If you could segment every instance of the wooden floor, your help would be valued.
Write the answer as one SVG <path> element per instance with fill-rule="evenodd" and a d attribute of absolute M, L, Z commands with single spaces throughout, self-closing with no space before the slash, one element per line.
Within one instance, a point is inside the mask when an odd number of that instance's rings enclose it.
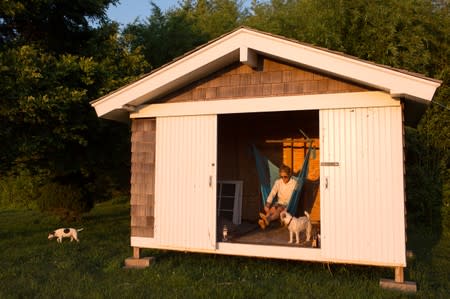
<path fill-rule="evenodd" d="M 300 233 L 300 244 L 289 244 L 289 232 L 287 228 L 283 227 L 277 222 L 272 222 L 269 227 L 264 230 L 260 229 L 256 223 L 245 222 L 237 226 L 224 219 L 221 219 L 218 229 L 218 237 L 220 242 L 222 238 L 222 229 L 225 224 L 228 229 L 228 234 L 227 241 L 233 243 L 242 243 L 249 244 L 270 245 L 284 246 L 301 247 L 312 247 L 312 238 L 307 243 L 305 232 Z M 319 224 L 313 224 L 312 237 L 316 235 L 319 230 Z"/>

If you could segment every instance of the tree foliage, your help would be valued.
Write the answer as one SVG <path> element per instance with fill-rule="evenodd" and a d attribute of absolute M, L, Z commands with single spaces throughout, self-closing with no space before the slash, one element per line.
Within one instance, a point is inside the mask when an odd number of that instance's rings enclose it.
<path fill-rule="evenodd" d="M 86 42 L 90 40 L 95 34 L 95 29 L 90 25 L 90 21 L 98 20 L 102 22 L 107 20 L 106 13 L 107 6 L 116 4 L 119 0 L 74 0 L 70 1 L 62 0 L 45 0 L 27 1 L 8 0 L 0 2 L 0 45 L 8 45 L 13 42 L 24 43 L 39 43 L 41 47 L 60 53 L 78 53 L 82 52 Z"/>
<path fill-rule="evenodd" d="M 148 66 L 138 47 L 129 50 L 129 41 L 119 35 L 117 24 L 104 21 L 106 6 L 116 1 L 29 1 L 24 4 L 20 1 L 3 3 L 10 4 L 12 8 L 4 11 L 1 21 L 0 82 L 0 144 L 0 173 L 18 176 L 25 170 L 38 177 L 44 189 L 46 184 L 58 184 L 82 190 L 83 200 L 87 202 L 104 197 L 110 186 L 119 185 L 118 178 L 127 181 L 129 151 L 127 147 L 129 130 L 126 126 L 98 119 L 89 102 L 116 88 L 122 86 L 147 70 Z M 64 16 L 65 24 L 49 24 L 52 15 Z M 86 18 L 99 18 L 100 26 L 93 29 Z M 28 27 L 22 19 L 29 17 L 33 22 Z M 49 28 L 58 25 L 65 28 L 55 31 Z M 34 23 L 34 18 L 40 19 Z"/>
<path fill-rule="evenodd" d="M 130 37 L 132 48 L 143 47 L 143 51 L 148 62 L 155 68 L 160 66 L 169 61 L 218 36 L 234 29 L 239 26 L 246 13 L 242 1 L 222 0 L 200 0 L 196 1 L 188 0 L 181 1 L 179 7 L 164 12 L 155 4 L 151 2 L 151 15 L 143 22 L 136 22 L 127 26 L 124 31 L 125 35 Z"/>

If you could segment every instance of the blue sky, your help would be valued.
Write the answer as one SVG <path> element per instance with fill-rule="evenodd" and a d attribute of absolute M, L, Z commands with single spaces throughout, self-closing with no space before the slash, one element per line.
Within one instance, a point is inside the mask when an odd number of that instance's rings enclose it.
<path fill-rule="evenodd" d="M 123 25 L 133 22 L 137 18 L 144 19 L 150 15 L 150 0 L 120 0 L 120 4 L 116 6 L 111 6 L 108 10 L 108 14 L 109 18 Z M 160 7 L 163 11 L 171 7 L 177 6 L 179 0 L 153 0 L 154 3 Z"/>
<path fill-rule="evenodd" d="M 111 6 L 107 11 L 109 18 L 123 25 L 131 23 L 137 18 L 144 20 L 149 16 L 151 12 L 150 5 L 151 0 L 120 0 L 120 4 L 116 6 Z M 178 6 L 178 0 L 153 0 L 154 3 L 164 11 L 169 8 Z M 251 0 L 247 0 L 243 2 L 248 6 Z"/>

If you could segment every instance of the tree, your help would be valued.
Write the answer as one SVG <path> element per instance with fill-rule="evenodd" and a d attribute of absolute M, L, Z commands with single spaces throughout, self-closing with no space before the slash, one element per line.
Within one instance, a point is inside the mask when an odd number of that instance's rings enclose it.
<path fill-rule="evenodd" d="M 82 39 L 66 40 L 66 45 L 58 46 L 50 42 L 59 40 L 60 35 L 42 26 L 37 26 L 36 32 L 42 32 L 41 39 L 34 35 L 30 37 L 24 29 L 18 25 L 10 34 L 2 33 L 3 43 L 0 49 L 0 125 L 6 130 L 1 130 L 0 142 L 6 146 L 0 148 L 1 173 L 15 176 L 24 171 L 39 179 L 37 183 L 67 190 L 80 190 L 80 200 L 91 202 L 94 198 L 99 199 L 107 195 L 106 190 L 119 185 L 119 179 L 128 181 L 129 147 L 129 128 L 97 118 L 89 102 L 127 83 L 148 70 L 148 65 L 145 61 L 139 46 L 130 51 L 129 41 L 118 34 L 118 24 L 102 21 L 97 28 L 77 26 L 80 30 L 74 34 Z M 58 7 L 65 7 L 68 11 L 59 11 L 63 15 L 81 14 L 79 22 L 92 15 L 87 12 L 81 13 L 73 1 L 58 1 Z M 104 4 L 116 1 L 98 1 L 99 13 L 98 18 L 103 18 Z M 34 15 L 34 11 L 28 11 L 29 7 L 23 6 L 20 15 Z M 34 5 L 50 5 L 51 1 L 33 1 Z M 14 26 L 17 22 L 3 20 L 2 25 Z M 62 198 L 55 198 L 56 204 L 63 202 Z M 92 204 L 79 204 L 88 209 Z M 42 188 L 48 192 L 52 193 L 50 188 Z"/>
<path fill-rule="evenodd" d="M 90 1 L 80 0 L 71 0 L 73 1 L 61 0 L 57 1 L 53 0 L 23 1 L 13 0 L 1 1 L 0 8 L 0 45 L 8 45 L 13 42 L 26 43 L 39 43 L 42 48 L 60 53 L 77 53 L 82 52 L 85 42 L 95 35 L 95 31 L 90 24 L 90 21 L 96 21 L 104 22 L 107 20 L 106 11 L 109 5 L 115 5 L 119 0 L 94 0 Z"/>
<path fill-rule="evenodd" d="M 191 21 L 186 16 L 184 10 L 176 10 L 164 14 L 156 4 L 152 3 L 151 14 L 144 23 L 140 23 L 136 22 L 127 26 L 122 33 L 130 39 L 132 49 L 134 49 L 142 47 L 147 62 L 156 68 L 177 57 L 197 46 L 207 41 L 205 35 L 195 30 Z"/>
<path fill-rule="evenodd" d="M 124 35 L 130 36 L 132 48 L 142 47 L 147 61 L 155 68 L 160 66 L 206 42 L 223 34 L 234 29 L 241 24 L 242 19 L 246 16 L 246 11 L 243 7 L 243 1 L 221 0 L 200 0 L 196 1 L 188 0 L 183 0 L 178 8 L 174 8 L 163 13 L 159 7 L 152 2 L 151 5 L 151 13 L 147 20 L 143 22 L 136 22 L 127 26 L 124 31 Z"/>

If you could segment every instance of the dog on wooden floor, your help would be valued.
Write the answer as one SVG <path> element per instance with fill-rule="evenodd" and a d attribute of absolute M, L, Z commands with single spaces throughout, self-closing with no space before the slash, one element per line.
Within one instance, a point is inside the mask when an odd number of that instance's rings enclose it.
<path fill-rule="evenodd" d="M 310 219 L 309 213 L 305 212 L 305 216 L 296 218 L 286 211 L 280 212 L 280 218 L 281 224 L 288 228 L 290 234 L 290 238 L 289 243 L 293 243 L 293 237 L 295 233 L 296 239 L 296 244 L 300 244 L 300 237 L 299 239 L 300 232 L 305 231 L 306 235 L 306 241 L 310 241 L 311 236 L 312 226 Z"/>
<path fill-rule="evenodd" d="M 78 236 L 78 232 L 82 231 L 83 229 L 84 228 L 79 229 L 71 228 L 60 228 L 56 230 L 50 233 L 49 232 L 48 239 L 50 240 L 54 238 L 57 238 L 57 243 L 61 243 L 63 238 L 70 238 L 71 243 L 74 240 L 78 242 L 79 242 Z"/>

